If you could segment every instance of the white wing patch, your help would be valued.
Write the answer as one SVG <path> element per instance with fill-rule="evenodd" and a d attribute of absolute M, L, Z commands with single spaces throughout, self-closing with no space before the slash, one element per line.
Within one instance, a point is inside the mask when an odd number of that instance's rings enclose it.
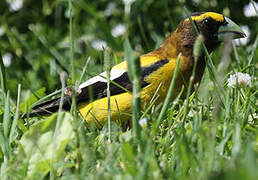
<path fill-rule="evenodd" d="M 100 74 L 87 80 L 87 81 L 81 84 L 80 83 L 79 89 L 81 89 L 93 84 L 97 82 L 107 82 L 106 78 L 107 76 L 106 72 L 104 72 Z M 119 77 L 127 71 L 123 70 L 114 69 L 110 71 L 110 80 L 114 80 Z"/>

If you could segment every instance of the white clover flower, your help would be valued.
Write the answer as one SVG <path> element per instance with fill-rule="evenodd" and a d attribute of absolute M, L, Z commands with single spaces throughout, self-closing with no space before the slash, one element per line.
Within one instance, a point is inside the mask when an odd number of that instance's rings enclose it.
<path fill-rule="evenodd" d="M 91 44 L 94 49 L 98 50 L 102 50 L 106 48 L 107 47 L 107 43 L 103 40 L 96 40 L 91 43 L 93 44 Z"/>
<path fill-rule="evenodd" d="M 139 123 L 142 128 L 146 128 L 147 124 L 147 118 L 144 118 L 140 120 Z"/>
<path fill-rule="evenodd" d="M 130 14 L 131 6 L 131 4 L 135 2 L 135 0 L 123 0 L 123 2 L 125 6 L 125 12 L 126 14 Z"/>
<path fill-rule="evenodd" d="M 9 4 L 10 7 L 9 8 L 11 12 L 15 12 L 18 11 L 22 8 L 23 4 L 23 0 L 11 0 Z"/>
<path fill-rule="evenodd" d="M 115 11 L 116 7 L 116 4 L 113 2 L 112 2 L 108 4 L 107 7 L 104 12 L 104 16 L 108 16 L 106 17 L 113 15 L 111 14 Z"/>
<path fill-rule="evenodd" d="M 11 53 L 5 53 L 2 58 L 3 63 L 5 67 L 9 67 L 11 64 L 13 57 Z"/>
<path fill-rule="evenodd" d="M 134 0 L 123 0 L 123 3 L 126 4 L 131 4 L 136 1 Z"/>
<path fill-rule="evenodd" d="M 111 31 L 112 36 L 117 37 L 121 36 L 121 35 L 125 34 L 126 30 L 126 28 L 124 24 L 118 24 L 118 25 L 114 27 Z"/>
<path fill-rule="evenodd" d="M 239 87 L 244 87 L 248 86 L 251 87 L 251 76 L 249 74 L 238 72 L 238 73 L 231 75 L 230 76 L 227 81 L 228 81 L 228 87 L 232 88 Z"/>
<path fill-rule="evenodd" d="M 251 1 L 249 4 L 244 6 L 244 15 L 247 17 L 253 17 L 257 16 L 257 14 L 254 8 L 255 5 L 256 10 L 257 8 L 258 10 L 258 3 L 257 2 L 253 2 L 254 4 L 254 7 L 252 3 Z"/>

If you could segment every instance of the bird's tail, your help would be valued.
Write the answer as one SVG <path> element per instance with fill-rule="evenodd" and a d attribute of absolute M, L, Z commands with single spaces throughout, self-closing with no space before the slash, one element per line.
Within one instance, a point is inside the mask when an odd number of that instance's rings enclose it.
<path fill-rule="evenodd" d="M 57 98 L 44 102 L 33 107 L 31 112 L 27 115 L 30 117 L 33 117 L 39 115 L 48 115 L 52 113 L 57 112 L 59 108 L 61 99 L 59 96 L 58 98 Z M 63 100 L 62 110 L 70 110 L 71 99 L 70 96 L 65 96 Z"/>

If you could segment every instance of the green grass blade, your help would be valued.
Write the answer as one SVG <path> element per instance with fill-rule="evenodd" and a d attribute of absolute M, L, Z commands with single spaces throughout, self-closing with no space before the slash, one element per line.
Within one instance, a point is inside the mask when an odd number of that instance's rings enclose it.
<path fill-rule="evenodd" d="M 59 131 L 62 115 L 62 109 L 64 101 L 65 91 L 65 75 L 61 74 L 60 77 L 62 87 L 61 92 L 60 102 L 58 112 L 57 118 L 56 122 L 55 127 L 53 138 L 53 143 L 54 143 L 52 151 L 51 162 L 50 179 L 55 179 L 55 171 L 54 162 L 54 158 L 56 155 L 56 151 L 57 151 L 56 147 L 57 143 L 57 137 L 59 133 Z"/>
<path fill-rule="evenodd" d="M 86 72 L 88 65 L 91 60 L 91 56 L 90 58 L 89 56 L 83 68 L 83 70 L 81 74 L 80 78 L 78 82 L 78 84 L 81 84 L 83 78 L 86 73 L 87 76 Z"/>
<path fill-rule="evenodd" d="M 17 124 L 17 123 L 19 116 L 19 107 L 20 103 L 21 89 L 21 84 L 18 85 L 18 90 L 17 101 L 15 115 L 13 120 L 11 129 L 9 137 L 9 144 L 10 144 L 14 141 L 13 137 Z"/>
<path fill-rule="evenodd" d="M 2 131 L 2 127 L 0 130 L 0 142 L 1 150 L 5 157 L 8 158 L 9 158 L 9 154 L 10 154 L 8 142 L 7 138 L 5 137 L 3 132 Z"/>
<path fill-rule="evenodd" d="M 5 69 L 2 59 L 3 58 L 1 54 L 1 50 L 0 53 L 0 87 L 3 92 L 5 92 L 6 86 L 6 76 Z"/>
<path fill-rule="evenodd" d="M 111 109 L 110 109 L 111 107 L 110 102 L 111 104 L 110 99 L 111 94 L 110 91 L 110 78 L 111 74 L 110 76 L 111 66 L 111 53 L 112 55 L 111 49 L 106 49 L 104 52 L 104 63 L 107 76 L 106 78 L 107 80 L 107 92 L 108 104 L 107 102 L 108 108 L 107 106 L 108 112 L 108 138 L 110 143 L 111 141 Z"/>
<path fill-rule="evenodd" d="M 141 114 L 141 103 L 140 99 L 141 83 L 141 71 L 140 62 L 138 58 L 135 58 L 132 56 L 133 52 L 129 42 L 127 38 L 124 43 L 125 58 L 126 58 L 128 66 L 128 71 L 129 77 L 133 85 L 133 95 L 132 104 L 133 124 L 133 128 L 134 134 L 136 139 L 140 140 L 140 127 L 138 121 L 140 120 Z"/>
<path fill-rule="evenodd" d="M 73 30 L 73 9 L 72 0 L 69 0 L 69 29 L 70 45 L 70 56 L 71 72 L 72 84 L 75 84 L 75 74 L 74 59 L 74 45 Z"/>
<path fill-rule="evenodd" d="M 4 135 L 6 138 L 9 137 L 10 127 L 10 122 L 11 124 L 10 119 L 11 119 L 10 110 L 10 105 L 9 94 L 10 94 L 8 90 L 5 100 L 5 107 L 4 112 L 3 123 L 4 131 Z"/>
<path fill-rule="evenodd" d="M 251 64 L 254 56 L 254 54 L 257 49 L 258 40 L 258 36 L 257 34 L 254 44 L 252 46 L 251 53 L 248 59 L 248 66 Z"/>
<path fill-rule="evenodd" d="M 179 72 L 179 68 L 181 56 L 181 53 L 180 53 L 177 58 L 176 62 L 176 66 L 174 71 L 172 80 L 170 84 L 168 92 L 166 98 L 164 102 L 164 104 L 159 115 L 158 120 L 157 118 L 156 128 L 158 127 L 161 121 L 164 117 L 167 110 L 169 104 L 171 100 L 171 96 L 172 97 L 175 84 L 177 76 Z"/>

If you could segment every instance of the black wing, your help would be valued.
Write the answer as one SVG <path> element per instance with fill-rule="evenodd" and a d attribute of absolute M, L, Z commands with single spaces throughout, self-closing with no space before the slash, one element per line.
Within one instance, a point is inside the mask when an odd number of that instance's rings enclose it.
<path fill-rule="evenodd" d="M 93 100 L 95 100 L 99 98 L 102 98 L 107 96 L 107 82 L 98 81 L 88 86 L 84 87 L 80 89 L 80 93 L 76 96 L 77 103 L 86 102 L 90 100 L 90 92 L 92 89 L 92 96 Z M 132 90 L 132 84 L 130 80 L 127 72 L 124 72 L 124 73 L 112 81 L 116 83 L 111 83 L 110 86 L 110 90 L 111 96 L 119 94 L 127 91 L 131 92 Z M 57 111 L 59 107 L 60 101 L 60 97 L 58 97 L 35 106 L 32 111 L 29 115 L 31 117 L 37 115 L 44 115 L 52 113 Z M 145 80 L 146 77 L 150 74 L 169 62 L 166 58 L 165 60 L 161 60 L 149 66 L 145 67 L 142 68 L 141 77 L 141 87 L 143 88 L 147 86 L 149 84 Z M 63 108 L 65 110 L 69 110 L 70 108 L 71 100 L 71 96 L 68 95 L 64 97 L 64 101 Z M 115 85 L 119 83 L 119 86 Z"/>
<path fill-rule="evenodd" d="M 100 98 L 106 97 L 107 95 L 107 82 L 102 82 L 100 81 L 83 88 L 82 88 L 80 93 L 77 97 L 77 101 L 78 103 L 82 102 L 89 101 L 90 95 L 89 91 L 91 88 L 93 93 L 92 96 L 93 100 Z M 132 91 L 132 84 L 130 80 L 127 72 L 124 72 L 122 75 L 117 78 L 113 80 L 114 83 L 111 82 L 110 87 L 110 92 L 111 96 L 126 92 L 125 89 L 130 92 Z M 142 88 L 147 86 L 149 84 L 145 80 L 146 77 L 150 74 L 158 69 L 165 64 L 168 63 L 168 60 L 161 60 L 149 66 L 145 67 L 142 68 L 141 77 L 141 86 Z M 119 86 L 115 85 L 119 83 Z"/>

